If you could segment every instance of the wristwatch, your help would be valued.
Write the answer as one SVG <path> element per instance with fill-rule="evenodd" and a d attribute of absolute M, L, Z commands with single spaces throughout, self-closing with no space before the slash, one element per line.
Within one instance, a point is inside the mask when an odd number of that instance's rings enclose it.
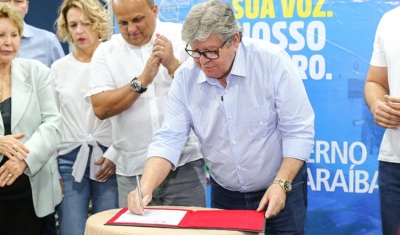
<path fill-rule="evenodd" d="M 292 186 L 290 182 L 286 180 L 282 179 L 276 179 L 272 182 L 275 184 L 279 184 L 282 188 L 285 193 L 290 193 L 292 189 Z"/>
<path fill-rule="evenodd" d="M 136 79 L 138 78 L 136 77 L 134 77 L 131 82 L 131 87 L 132 91 L 139 93 L 142 93 L 146 91 L 147 89 L 148 88 L 143 88 L 140 81 Z"/>

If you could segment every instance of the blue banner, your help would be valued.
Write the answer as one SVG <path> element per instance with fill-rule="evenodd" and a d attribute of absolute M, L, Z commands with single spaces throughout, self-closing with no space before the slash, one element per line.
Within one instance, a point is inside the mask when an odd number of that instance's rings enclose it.
<path fill-rule="evenodd" d="M 378 182 L 378 163 L 377 159 L 380 144 L 384 130 L 376 125 L 364 100 L 363 90 L 371 56 L 376 28 L 382 15 L 386 12 L 400 5 L 399 1 L 382 0 L 384 1 L 345 0 L 339 1 L 317 0 L 233 0 L 229 2 L 234 10 L 236 17 L 243 27 L 245 36 L 271 41 L 283 48 L 291 55 L 293 61 L 298 67 L 316 115 L 315 123 L 316 133 L 314 150 L 308 163 L 308 210 L 306 234 L 342 235 L 381 234 Z M 168 0 L 155 1 L 159 8 L 159 17 L 161 21 L 182 22 L 192 6 L 201 1 Z"/>

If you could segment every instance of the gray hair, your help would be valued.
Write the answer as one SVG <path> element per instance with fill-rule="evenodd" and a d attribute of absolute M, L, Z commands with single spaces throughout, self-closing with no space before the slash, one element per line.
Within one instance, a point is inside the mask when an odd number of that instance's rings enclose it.
<path fill-rule="evenodd" d="M 189 44 L 195 42 L 207 40 L 210 36 L 216 35 L 223 41 L 227 40 L 235 34 L 238 33 L 242 36 L 242 29 L 236 19 L 232 10 L 230 6 L 227 2 L 222 2 L 218 0 L 211 0 L 207 2 L 202 2 L 197 4 L 192 7 L 185 20 L 183 24 L 182 33 L 182 40 Z"/>

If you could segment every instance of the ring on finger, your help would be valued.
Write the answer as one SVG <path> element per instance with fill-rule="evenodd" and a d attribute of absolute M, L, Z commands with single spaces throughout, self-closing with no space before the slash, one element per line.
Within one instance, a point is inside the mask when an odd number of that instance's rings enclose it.
<path fill-rule="evenodd" d="M 108 171 L 109 174 L 113 174 L 113 171 L 109 170 L 111 171 Z"/>
<path fill-rule="evenodd" d="M 165 46 L 161 46 L 160 52 L 161 51 L 163 51 L 164 47 Z"/>
<path fill-rule="evenodd" d="M 18 146 L 15 144 L 13 144 L 12 147 L 15 151 L 16 150 Z"/>
<path fill-rule="evenodd" d="M 9 178 L 12 178 L 13 176 L 14 175 L 10 173 L 6 176 Z"/>

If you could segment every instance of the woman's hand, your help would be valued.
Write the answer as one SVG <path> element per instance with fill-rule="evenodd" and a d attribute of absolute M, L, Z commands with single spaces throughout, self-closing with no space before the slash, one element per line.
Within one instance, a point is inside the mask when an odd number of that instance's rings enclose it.
<path fill-rule="evenodd" d="M 26 135 L 23 133 L 20 134 L 8 135 L 0 137 L 0 153 L 7 157 L 11 160 L 15 162 L 19 161 L 17 159 L 22 160 L 27 157 L 28 152 L 29 154 L 29 149 L 23 144 L 18 140 L 21 139 Z"/>
<path fill-rule="evenodd" d="M 112 177 L 115 172 L 116 166 L 112 161 L 104 157 L 102 157 L 97 161 L 94 163 L 97 165 L 102 165 L 100 170 L 98 171 L 96 175 L 96 179 L 101 182 L 102 182 Z"/>
<path fill-rule="evenodd" d="M 27 167 L 27 165 L 25 161 L 24 160 L 20 160 L 14 161 L 7 160 L 4 165 L 0 167 L 0 187 L 4 187 L 6 185 L 10 186 L 9 185 L 13 184 L 16 179 L 22 174 Z"/>

